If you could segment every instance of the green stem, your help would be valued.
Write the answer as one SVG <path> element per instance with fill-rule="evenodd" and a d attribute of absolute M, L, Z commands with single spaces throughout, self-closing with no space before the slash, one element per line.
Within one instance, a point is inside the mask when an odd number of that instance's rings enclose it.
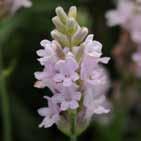
<path fill-rule="evenodd" d="M 3 77 L 3 73 L 2 64 L 3 66 L 2 61 L 2 49 L 0 46 L 0 91 L 1 101 L 3 121 L 3 141 L 11 141 L 11 126 L 10 117 L 9 102 L 8 96 L 6 88 L 6 81 L 4 75 Z"/>
<path fill-rule="evenodd" d="M 72 114 L 72 121 L 71 125 L 72 125 L 71 131 L 72 133 L 70 137 L 70 141 L 77 141 L 76 129 L 77 121 L 76 112 L 75 110 Z"/>
<path fill-rule="evenodd" d="M 77 137 L 75 136 L 71 136 L 70 139 L 70 141 L 77 141 Z"/>

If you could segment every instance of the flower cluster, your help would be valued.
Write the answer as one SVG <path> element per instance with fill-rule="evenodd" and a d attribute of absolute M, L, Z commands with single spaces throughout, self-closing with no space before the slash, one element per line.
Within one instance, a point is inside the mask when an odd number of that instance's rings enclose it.
<path fill-rule="evenodd" d="M 81 121 L 84 117 L 84 119 L 90 119 L 93 114 L 99 114 L 108 113 L 110 109 L 109 108 L 107 103 L 105 94 L 109 86 L 109 80 L 107 74 L 105 70 L 101 64 L 107 64 L 110 58 L 108 57 L 102 57 L 102 45 L 99 41 L 93 40 L 93 35 L 91 34 L 87 36 L 89 30 L 85 27 L 82 27 L 77 23 L 76 18 L 77 11 L 76 7 L 72 6 L 69 10 L 68 15 L 64 12 L 63 8 L 59 7 L 56 8 L 56 15 L 52 20 L 56 28 L 56 29 L 51 32 L 51 36 L 55 40 L 51 41 L 45 39 L 40 43 L 43 48 L 37 51 L 37 55 L 40 56 L 38 60 L 43 67 L 43 71 L 39 72 L 35 72 L 35 77 L 37 81 L 34 86 L 38 88 L 43 88 L 48 87 L 52 91 L 53 95 L 52 97 L 45 96 L 48 102 L 48 107 L 39 109 L 38 113 L 45 118 L 39 126 L 40 127 L 44 127 L 46 128 L 52 126 L 55 122 L 57 125 L 63 116 L 66 118 L 67 114 L 76 112 L 74 113 L 77 117 L 81 116 Z"/>
<path fill-rule="evenodd" d="M 138 74 L 138 70 L 141 69 L 140 64 L 138 64 L 140 61 L 140 59 L 137 54 L 141 54 L 141 0 L 118 0 L 117 7 L 117 9 L 115 10 L 111 10 L 106 13 L 106 17 L 108 22 L 106 23 L 110 26 L 120 25 L 123 29 L 128 31 L 130 35 L 132 40 L 137 46 L 137 52 L 132 56 L 133 60 L 137 65 L 137 76 Z"/>
<path fill-rule="evenodd" d="M 16 12 L 19 8 L 24 7 L 28 7 L 26 8 L 31 7 L 32 3 L 30 0 L 3 0 L 1 1 L 0 2 L 0 16 L 3 16 L 4 14 L 11 13 L 12 14 Z"/>

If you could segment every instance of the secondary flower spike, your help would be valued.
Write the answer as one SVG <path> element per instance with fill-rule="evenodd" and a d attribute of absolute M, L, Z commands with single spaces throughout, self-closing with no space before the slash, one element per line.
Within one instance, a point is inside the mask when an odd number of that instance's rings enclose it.
<path fill-rule="evenodd" d="M 135 50 L 136 50 L 133 54 L 132 52 L 131 60 L 132 62 L 130 63 L 135 63 L 134 68 L 134 70 L 132 70 L 137 77 L 141 77 L 141 70 L 140 72 L 141 66 L 140 59 L 139 55 L 141 54 L 141 0 L 117 0 L 117 7 L 115 10 L 111 10 L 106 13 L 107 23 L 110 26 L 114 26 L 119 25 L 122 29 L 124 35 L 127 31 L 129 35 L 129 39 L 127 41 L 128 43 L 130 39 L 130 37 L 133 42 L 132 45 L 133 43 L 132 47 L 136 46 Z M 126 48 L 128 47 L 124 47 L 124 49 L 122 49 L 125 53 L 127 49 Z M 124 40 L 123 38 L 122 40 Z M 125 51 L 124 50 L 125 48 Z"/>
<path fill-rule="evenodd" d="M 106 14 L 107 22 L 108 20 L 107 24 L 110 26 L 120 25 L 121 27 L 125 29 L 129 32 L 130 32 L 132 39 L 135 43 L 140 44 L 141 44 L 141 37 L 140 39 L 141 35 L 141 0 L 117 0 L 117 9 L 108 11 Z"/>
<path fill-rule="evenodd" d="M 39 72 L 35 72 L 35 77 L 37 81 L 34 86 L 38 88 L 43 88 L 48 87 L 52 92 L 52 97 L 45 97 L 48 102 L 48 107 L 39 109 L 38 113 L 44 117 L 42 123 L 38 126 L 47 128 L 55 124 L 57 125 L 60 130 L 66 134 L 71 135 L 75 133 L 75 135 L 79 134 L 87 127 L 90 120 L 94 114 L 104 114 L 110 111 L 107 100 L 105 95 L 110 85 L 108 76 L 105 69 L 103 68 L 102 64 L 107 64 L 111 58 L 102 56 L 102 44 L 99 42 L 93 39 L 95 37 L 92 34 L 88 35 L 88 29 L 79 25 L 77 21 L 77 10 L 75 6 L 72 6 L 69 10 L 68 14 L 64 11 L 62 7 L 56 7 L 56 16 L 52 18 L 52 20 L 56 28 L 51 33 L 52 39 L 54 40 L 50 41 L 46 39 L 40 42 L 42 49 L 37 50 L 37 55 L 39 56 L 38 60 L 43 67 L 43 70 Z M 72 131 L 72 119 L 76 119 L 75 131 Z"/>

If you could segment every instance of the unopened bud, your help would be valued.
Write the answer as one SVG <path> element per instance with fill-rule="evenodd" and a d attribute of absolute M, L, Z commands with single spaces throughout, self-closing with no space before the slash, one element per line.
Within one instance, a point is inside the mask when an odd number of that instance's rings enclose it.
<path fill-rule="evenodd" d="M 56 13 L 57 15 L 64 24 L 66 24 L 68 16 L 67 18 L 67 16 L 63 8 L 61 7 L 57 7 L 56 9 Z"/>
<path fill-rule="evenodd" d="M 76 6 L 71 6 L 73 7 L 70 7 L 68 14 L 69 17 L 73 17 L 75 20 L 77 16 L 77 10 Z"/>
<path fill-rule="evenodd" d="M 73 35 L 77 30 L 77 23 L 74 18 L 69 18 L 67 21 L 66 30 L 67 28 L 67 34 L 69 35 Z"/>
<path fill-rule="evenodd" d="M 72 45 L 75 46 L 81 44 L 82 41 L 84 40 L 88 33 L 88 29 L 86 27 L 82 27 L 84 28 L 79 29 L 74 35 L 72 38 Z"/>
<path fill-rule="evenodd" d="M 67 32 L 66 31 L 65 26 L 57 16 L 56 16 L 52 18 L 52 21 L 56 27 L 57 30 L 63 33 Z"/>
<path fill-rule="evenodd" d="M 67 37 L 67 36 L 56 30 L 53 30 L 51 33 L 52 38 L 53 38 L 58 41 L 61 45 L 65 47 L 69 47 L 69 41 Z"/>
<path fill-rule="evenodd" d="M 53 42 L 55 46 L 55 50 L 57 55 L 60 59 L 64 59 L 65 57 L 65 55 L 61 46 L 56 40 L 53 40 Z"/>

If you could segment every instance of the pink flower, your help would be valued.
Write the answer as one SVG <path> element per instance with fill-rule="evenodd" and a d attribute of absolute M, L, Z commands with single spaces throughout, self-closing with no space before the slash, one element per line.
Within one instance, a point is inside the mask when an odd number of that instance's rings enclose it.
<path fill-rule="evenodd" d="M 53 125 L 54 123 L 61 124 L 63 119 L 68 120 L 70 115 L 68 111 L 74 111 L 76 114 L 76 118 L 81 114 L 79 113 L 84 113 L 86 118 L 91 118 L 93 114 L 100 114 L 109 112 L 109 108 L 105 106 L 106 101 L 105 98 L 105 94 L 109 86 L 109 80 L 107 74 L 103 68 L 100 63 L 107 64 L 110 58 L 108 57 L 102 57 L 102 44 L 94 39 L 92 34 L 87 36 L 87 32 L 86 28 L 81 28 L 75 20 L 69 17 L 71 16 L 76 17 L 76 8 L 72 7 L 69 12 L 69 16 L 68 16 L 61 7 L 58 7 L 56 10 L 57 16 L 53 19 L 56 29 L 52 34 L 52 36 L 55 40 L 51 41 L 45 40 L 41 41 L 41 46 L 43 46 L 43 49 L 38 50 L 36 54 L 40 57 L 38 60 L 43 67 L 43 71 L 34 73 L 37 80 L 35 84 L 36 87 L 41 88 L 47 87 L 51 90 L 53 94 L 51 98 L 47 98 L 48 102 L 48 108 L 43 108 L 38 111 L 40 115 L 44 117 L 43 122 L 38 126 L 47 128 Z M 64 32 L 68 32 L 67 34 Z M 80 119 L 84 119 L 83 117 Z"/>
<path fill-rule="evenodd" d="M 42 40 L 40 44 L 45 48 L 43 49 L 41 49 L 37 51 L 37 55 L 40 57 L 42 57 L 37 60 L 42 64 L 40 65 L 46 65 L 46 62 L 48 66 L 48 61 L 51 62 L 56 62 L 57 61 L 56 50 L 57 46 L 56 45 L 53 41 L 43 40 Z"/>
<path fill-rule="evenodd" d="M 52 126 L 54 123 L 58 122 L 59 118 L 60 118 L 59 113 L 60 113 L 59 106 L 55 103 L 54 102 L 52 99 L 53 98 L 46 97 L 44 98 L 48 100 L 48 107 L 39 109 L 38 112 L 40 115 L 44 117 L 43 121 L 42 122 L 39 126 L 39 127 L 43 127 L 47 128 Z"/>
<path fill-rule="evenodd" d="M 93 61 L 98 63 L 99 62 L 106 64 L 107 64 L 110 59 L 109 57 L 101 57 L 102 55 L 102 44 L 99 42 L 95 40 L 93 40 L 93 35 L 91 34 L 92 35 L 88 35 L 88 36 L 83 44 L 84 46 L 84 60 L 91 59 L 89 60 L 93 59 Z"/>
<path fill-rule="evenodd" d="M 96 81 L 94 80 L 100 80 L 100 83 L 102 83 L 101 79 L 98 78 L 101 78 L 101 74 L 102 74 L 104 73 L 99 73 L 100 70 L 101 72 L 100 66 L 99 68 L 99 63 L 105 63 L 103 64 L 109 63 L 107 62 L 111 59 L 108 57 L 101 57 L 102 53 L 102 45 L 101 43 L 97 41 L 93 41 L 93 35 L 89 35 L 86 39 L 84 43 L 85 48 L 84 49 L 84 54 L 81 64 L 81 69 L 80 73 L 81 77 L 81 80 L 84 80 L 84 82 L 87 82 L 91 84 L 95 84 Z"/>
<path fill-rule="evenodd" d="M 41 88 L 48 87 L 49 87 L 50 85 L 51 89 L 54 89 L 52 87 L 53 81 L 53 77 L 55 74 L 55 64 L 54 60 L 50 59 L 48 59 L 47 61 L 46 59 L 45 65 L 46 65 L 43 70 L 42 72 L 36 72 L 34 73 L 35 77 L 38 81 L 36 82 L 35 87 Z"/>
<path fill-rule="evenodd" d="M 81 79 L 84 80 L 85 87 L 86 86 L 89 88 L 86 88 L 91 90 L 92 88 L 92 91 L 97 90 L 97 92 L 95 91 L 97 94 L 100 89 L 103 93 L 105 92 L 106 94 L 105 89 L 107 89 L 109 85 L 108 73 L 107 75 L 107 73 L 103 67 L 99 65 L 93 64 L 88 64 L 92 67 L 89 67 L 89 69 L 86 69 L 87 66 L 83 66 L 85 70 L 83 72 L 81 75 Z"/>
<path fill-rule="evenodd" d="M 81 98 L 81 93 L 78 91 L 77 90 L 75 86 L 70 86 L 72 87 L 64 87 L 60 93 L 53 96 L 55 102 L 56 101 L 58 103 L 62 104 L 61 105 L 60 107 L 61 111 L 65 111 L 69 109 L 73 109 L 73 110 L 78 108 L 79 107 L 79 103 L 78 103 Z"/>
<path fill-rule="evenodd" d="M 67 87 L 72 85 L 72 83 L 79 79 L 79 76 L 77 72 L 76 72 L 78 68 L 79 67 L 77 62 L 73 56 L 69 55 L 68 55 L 65 60 L 60 60 L 56 63 L 55 68 L 57 73 L 56 74 L 54 77 L 54 80 L 59 83 L 63 83 L 63 86 Z"/>
<path fill-rule="evenodd" d="M 49 76 L 48 71 L 49 70 L 45 71 L 45 70 L 42 72 L 36 72 L 34 73 L 35 77 L 38 81 L 36 82 L 34 86 L 38 88 L 43 88 L 48 87 L 54 94 L 59 92 L 62 88 L 62 84 L 60 83 L 56 83 L 53 79 L 53 78 Z"/>

